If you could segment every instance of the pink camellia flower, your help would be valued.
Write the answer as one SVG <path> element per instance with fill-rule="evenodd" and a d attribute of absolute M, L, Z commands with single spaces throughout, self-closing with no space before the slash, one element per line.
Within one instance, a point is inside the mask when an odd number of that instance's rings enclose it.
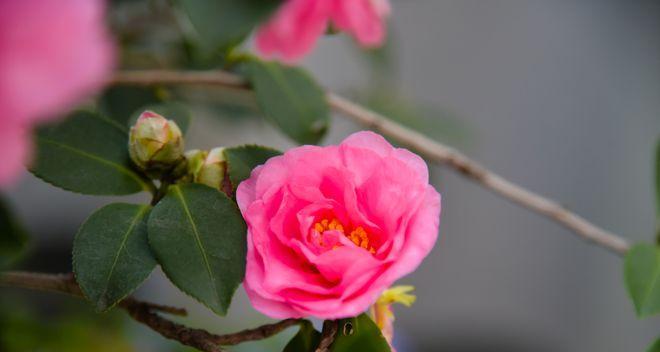
<path fill-rule="evenodd" d="M 396 280 L 414 270 L 431 250 L 437 238 L 440 212 L 440 196 L 428 182 L 428 167 L 420 157 L 404 149 L 394 148 L 383 137 L 371 132 L 359 132 L 350 136 L 339 145 L 326 147 L 306 146 L 291 149 L 283 155 L 271 158 L 265 164 L 254 169 L 250 177 L 237 187 L 237 201 L 248 226 L 248 245 L 246 274 L 244 286 L 255 309 L 273 318 L 292 318 L 311 316 L 326 319 L 334 319 L 358 315 L 376 301 L 380 294 Z"/>
<path fill-rule="evenodd" d="M 92 92 L 101 87 L 112 68 L 113 58 L 113 47 L 108 33 L 105 29 L 103 16 L 105 5 L 103 0 L 0 0 L 0 142 L 0 185 L 7 185 L 19 175 L 23 163 L 29 159 L 31 146 L 30 135 L 33 124 L 60 116 Z"/>
<path fill-rule="evenodd" d="M 281 6 L 270 20 L 257 31 L 256 40 L 256 45 L 259 52 L 266 57 L 276 56 L 288 62 L 296 62 L 312 50 L 317 40 L 327 29 L 329 25 L 336 29 L 349 33 L 363 46 L 368 47 L 379 46 L 383 42 L 386 32 L 384 20 L 390 13 L 390 8 L 388 0 L 285 0 Z"/>

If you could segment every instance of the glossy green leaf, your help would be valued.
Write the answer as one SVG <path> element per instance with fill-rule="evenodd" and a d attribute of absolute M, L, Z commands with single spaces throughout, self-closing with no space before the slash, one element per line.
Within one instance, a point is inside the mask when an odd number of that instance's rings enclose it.
<path fill-rule="evenodd" d="M 128 136 L 126 127 L 110 119 L 103 117 L 96 113 L 85 111 L 78 111 L 63 122 L 42 128 L 38 132 L 36 138 L 37 149 L 36 158 L 31 170 L 34 174 L 52 185 L 74 192 L 96 195 L 118 195 L 129 194 L 149 189 L 148 183 L 132 168 L 128 155 L 127 144 Z"/>
<path fill-rule="evenodd" d="M 212 1 L 204 0 L 174 0 L 187 16 L 194 30 L 195 37 L 203 48 L 208 51 L 228 48 L 241 42 L 253 29 L 257 25 L 267 18 L 277 7 L 281 1 L 277 0 L 216 0 Z"/>
<path fill-rule="evenodd" d="M 367 352 L 390 352 L 390 348 L 381 331 L 369 316 L 365 314 L 362 314 L 355 318 L 343 319 L 339 321 L 338 333 L 331 347 L 330 351 L 335 352 L 350 352 L 354 351 Z"/>
<path fill-rule="evenodd" d="M 94 304 L 99 311 L 104 311 L 110 308 L 133 292 L 149 275 L 156 266 L 156 262 L 149 247 L 147 236 L 147 217 L 150 207 L 146 205 L 140 205 L 121 203 L 116 203 L 105 206 L 93 213 L 80 228 L 73 243 L 73 268 L 77 281 L 86 297 Z"/>
<path fill-rule="evenodd" d="M 267 62 L 255 60 L 249 62 L 247 67 L 249 80 L 254 89 L 258 105 L 267 118 L 273 122 L 281 131 L 300 144 L 316 144 L 321 140 L 328 128 L 329 120 L 329 111 L 324 92 L 310 76 L 301 68 L 285 66 L 276 62 Z"/>
<path fill-rule="evenodd" d="M 245 272 L 246 240 L 246 226 L 236 204 L 224 194 L 212 188 L 199 184 L 172 185 L 167 194 L 154 208 L 149 219 L 148 228 L 150 245 L 167 276 L 178 288 L 201 302 L 220 315 L 226 314 L 235 290 L 242 281 Z"/>
<path fill-rule="evenodd" d="M 19 258 L 26 246 L 28 241 L 27 236 L 22 226 L 15 218 L 7 202 L 2 198 L 0 198 L 0 270 L 12 264 L 15 260 Z"/>
<path fill-rule="evenodd" d="M 646 351 L 647 352 L 660 352 L 660 338 L 657 338 L 654 343 L 650 346 L 649 347 Z"/>
<path fill-rule="evenodd" d="M 236 189 L 238 184 L 249 177 L 252 170 L 257 166 L 265 163 L 270 158 L 281 154 L 281 152 L 271 148 L 254 145 L 244 145 L 241 146 L 226 148 L 224 152 L 227 161 L 229 177 L 233 188 Z"/>
<path fill-rule="evenodd" d="M 133 126 L 139 117 L 143 112 L 148 110 L 156 113 L 164 117 L 169 120 L 173 120 L 185 135 L 191 120 L 191 114 L 186 105 L 176 102 L 165 102 L 167 103 L 154 104 L 143 106 L 135 110 L 128 123 L 128 127 Z"/>
<path fill-rule="evenodd" d="M 289 342 L 284 348 L 283 352 L 314 352 L 318 346 L 320 341 L 321 334 L 316 330 L 310 322 L 305 320 L 301 323 L 300 328 L 298 332 Z"/>
<path fill-rule="evenodd" d="M 645 317 L 660 313 L 660 247 L 647 244 L 639 244 L 632 247 L 625 257 L 624 270 L 625 281 L 628 292 L 634 304 L 638 317 Z"/>

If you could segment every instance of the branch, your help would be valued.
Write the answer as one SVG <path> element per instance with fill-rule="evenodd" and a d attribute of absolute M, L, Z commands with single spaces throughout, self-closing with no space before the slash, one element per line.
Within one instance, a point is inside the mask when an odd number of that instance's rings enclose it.
<path fill-rule="evenodd" d="M 325 320 L 323 326 L 321 336 L 321 340 L 315 352 L 328 352 L 330 347 L 334 341 L 336 335 L 338 330 L 338 322 L 335 320 Z"/>
<path fill-rule="evenodd" d="M 415 131 L 394 122 L 381 115 L 329 91 L 327 97 L 328 104 L 336 111 L 348 118 L 379 132 L 416 151 L 428 160 L 449 166 L 459 173 L 511 201 L 540 214 L 562 225 L 584 239 L 594 243 L 621 255 L 628 251 L 630 246 L 622 237 L 599 227 L 551 200 L 515 184 L 487 169 L 458 151 L 431 139 Z M 249 91 L 250 87 L 247 82 L 239 76 L 225 71 L 181 71 L 159 70 L 145 70 L 141 71 L 119 71 L 110 83 L 116 85 L 132 85 L 185 84 L 210 85 Z"/>
<path fill-rule="evenodd" d="M 248 341 L 261 340 L 274 335 L 291 326 L 299 324 L 301 320 L 291 319 L 283 320 L 279 322 L 262 326 L 255 329 L 246 330 L 232 334 L 220 335 L 213 334 L 205 330 L 190 328 L 161 317 L 155 312 L 160 312 L 175 315 L 184 316 L 188 313 L 183 309 L 145 302 L 129 297 L 120 302 L 118 306 L 126 310 L 133 319 L 149 327 L 166 338 L 175 340 L 185 345 L 193 347 L 205 352 L 218 352 L 225 351 L 219 346 L 224 345 L 233 345 Z M 20 272 L 6 272 L 0 274 L 0 286 L 30 289 L 34 290 L 68 294 L 80 298 L 84 298 L 83 294 L 75 280 L 73 274 L 51 274 Z"/>

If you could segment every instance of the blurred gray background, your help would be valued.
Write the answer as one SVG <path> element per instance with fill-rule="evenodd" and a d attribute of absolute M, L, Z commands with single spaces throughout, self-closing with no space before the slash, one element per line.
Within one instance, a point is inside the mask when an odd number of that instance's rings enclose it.
<path fill-rule="evenodd" d="M 597 224 L 635 241 L 650 241 L 656 225 L 652 184 L 652 154 L 660 129 L 660 1 L 583 0 L 393 0 L 391 30 L 395 45 L 395 67 L 387 81 L 413 101 L 447 110 L 467 129 L 468 142 L 457 142 L 466 153 L 506 178 L 557 200 Z M 418 300 L 412 308 L 397 307 L 396 333 L 399 351 L 643 351 L 660 332 L 660 318 L 637 320 L 622 283 L 622 262 L 619 257 L 586 243 L 557 224 L 510 203 L 442 167 L 432 167 L 433 183 L 444 195 L 440 242 L 418 271 L 399 282 L 416 285 Z M 66 193 L 27 175 L 10 196 L 33 235 L 32 254 L 40 259 L 26 266 L 48 271 L 67 271 L 71 241 L 79 224 L 96 208 L 114 198 L 101 199 Z M 337 35 L 324 40 L 304 64 L 326 87 L 349 94 L 372 88 L 363 57 L 359 58 L 350 40 Z M 285 149 L 293 145 L 261 119 L 218 120 L 199 112 L 188 136 L 189 147 L 207 147 L 255 142 Z M 228 318 L 216 317 L 174 289 L 159 272 L 152 275 L 140 294 L 160 302 L 186 306 L 194 312 L 187 323 L 223 333 L 267 321 L 247 304 L 241 288 Z M 141 351 L 157 351 L 163 343 L 150 330 L 137 326 L 131 330 Z M 335 143 L 360 127 L 337 115 L 325 143 Z M 250 344 L 234 350 L 259 350 L 261 345 Z M 269 344 L 281 344 L 291 332 Z"/>

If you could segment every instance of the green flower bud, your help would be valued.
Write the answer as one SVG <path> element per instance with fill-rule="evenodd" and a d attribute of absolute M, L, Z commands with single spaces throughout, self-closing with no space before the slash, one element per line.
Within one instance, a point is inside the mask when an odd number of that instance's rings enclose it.
<path fill-rule="evenodd" d="M 196 177 L 201 169 L 209 152 L 202 150 L 195 149 L 185 152 L 185 156 L 187 168 L 187 174 L 180 181 L 187 182 L 194 182 Z"/>
<path fill-rule="evenodd" d="M 181 131 L 175 122 L 167 119 L 151 111 L 145 111 L 140 116 L 135 124 L 130 130 L 129 143 L 129 154 L 134 163 L 140 168 L 148 173 L 154 174 L 158 174 L 169 171 L 181 162 L 183 155 L 183 140 Z"/>
<path fill-rule="evenodd" d="M 219 190 L 222 190 L 222 184 L 223 184 L 226 167 L 226 161 L 224 155 L 224 148 L 214 148 L 207 153 L 202 162 L 191 168 L 197 170 L 193 173 L 195 182 L 200 183 Z M 198 158 L 201 159 L 198 154 Z M 194 163 L 199 161 L 193 161 Z M 190 166 L 188 170 L 191 170 Z"/>

